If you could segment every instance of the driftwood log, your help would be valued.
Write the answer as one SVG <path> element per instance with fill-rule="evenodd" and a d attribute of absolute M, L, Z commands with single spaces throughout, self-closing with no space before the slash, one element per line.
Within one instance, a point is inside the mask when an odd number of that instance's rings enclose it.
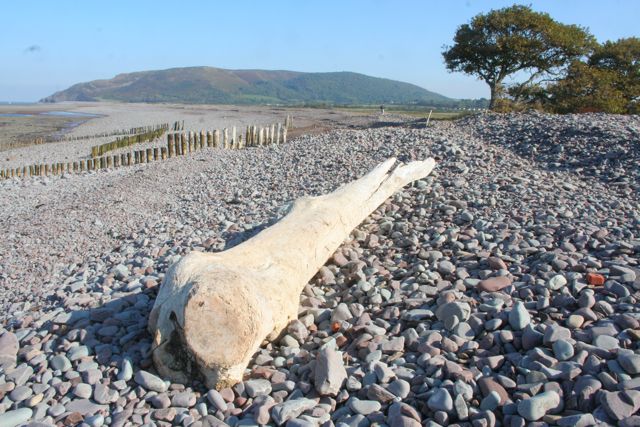
<path fill-rule="evenodd" d="M 299 300 L 303 288 L 354 229 L 372 212 L 400 188 L 429 174 L 435 163 L 433 159 L 395 166 L 395 159 L 388 159 L 362 178 L 341 187 L 332 193 L 317 197 L 303 197 L 294 202 L 288 214 L 275 224 L 239 245 L 219 253 L 191 252 L 168 270 L 150 315 L 149 329 L 154 339 L 153 361 L 160 374 L 174 382 L 187 383 L 197 378 L 211 388 L 227 387 L 240 381 L 251 358 L 265 339 L 274 340 L 298 314 Z"/>

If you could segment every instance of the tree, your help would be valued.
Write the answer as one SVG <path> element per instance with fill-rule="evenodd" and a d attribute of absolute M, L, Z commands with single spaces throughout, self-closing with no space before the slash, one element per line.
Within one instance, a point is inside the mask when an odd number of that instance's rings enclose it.
<path fill-rule="evenodd" d="M 524 97 L 529 104 L 541 102 L 544 107 L 551 111 L 561 113 L 586 112 L 627 113 L 637 113 L 640 109 L 640 38 L 626 38 L 614 42 L 608 41 L 596 48 L 591 56 L 585 62 L 577 60 L 572 62 L 563 78 L 537 91 L 529 89 Z"/>
<path fill-rule="evenodd" d="M 619 91 L 626 100 L 626 110 L 630 113 L 638 112 L 640 101 L 640 38 L 633 37 L 620 39 L 614 42 L 608 41 L 597 48 L 588 60 L 588 64 L 597 70 L 615 73 L 615 77 L 612 83 L 613 87 Z"/>
<path fill-rule="evenodd" d="M 581 61 L 575 61 L 569 66 L 566 76 L 543 90 L 545 100 L 541 103 L 550 111 L 558 113 L 577 113 L 592 112 L 623 113 L 627 112 L 627 102 L 624 92 L 617 88 L 616 82 L 619 77 L 615 71 L 597 68 Z"/>
<path fill-rule="evenodd" d="M 584 28 L 574 25 L 566 25 L 556 22 L 548 14 L 536 12 L 527 6 L 516 5 L 475 16 L 469 24 L 460 25 L 454 37 L 454 45 L 446 48 L 443 55 L 447 68 L 451 71 L 458 71 L 477 76 L 489 85 L 491 92 L 490 108 L 494 108 L 497 100 L 501 98 L 505 91 L 504 82 L 506 78 L 517 73 L 527 73 L 530 77 L 524 82 L 525 86 L 546 75 L 556 74 L 572 60 L 588 54 L 595 44 L 595 39 Z"/>

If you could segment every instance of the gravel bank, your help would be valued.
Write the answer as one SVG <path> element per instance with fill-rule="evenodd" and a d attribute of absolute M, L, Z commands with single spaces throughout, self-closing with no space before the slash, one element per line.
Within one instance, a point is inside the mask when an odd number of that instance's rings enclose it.
<path fill-rule="evenodd" d="M 637 302 L 640 295 L 640 210 L 635 167 L 623 159 L 638 155 L 637 117 L 524 115 L 508 117 L 477 117 L 420 130 L 405 126 L 344 130 L 299 138 L 287 145 L 238 151 L 204 150 L 188 158 L 80 176 L 0 182 L 2 244 L 0 256 L 4 329 L 0 341 L 0 425 L 7 420 L 120 425 L 251 425 L 271 423 L 297 426 L 386 424 L 392 426 L 457 425 L 637 425 L 640 406 L 640 315 Z M 440 160 L 433 174 L 396 194 L 360 225 L 303 292 L 299 319 L 289 326 L 287 335 L 257 352 L 245 381 L 231 389 L 207 390 L 197 383 L 186 386 L 165 383 L 153 374 L 146 320 L 167 266 L 192 250 L 216 251 L 247 238 L 271 219 L 285 202 L 304 194 L 321 194 L 364 173 L 392 154 L 404 161 L 435 156 Z M 626 149 L 614 172 L 587 173 L 572 161 L 555 162 L 545 149 L 550 137 L 535 132 L 552 128 L 566 151 L 582 161 L 598 162 L 599 156 L 572 149 L 583 140 L 573 136 L 589 122 L 598 123 L 600 133 L 586 135 L 591 146 Z M 526 144 L 538 143 L 534 154 L 512 140 L 530 132 Z"/>

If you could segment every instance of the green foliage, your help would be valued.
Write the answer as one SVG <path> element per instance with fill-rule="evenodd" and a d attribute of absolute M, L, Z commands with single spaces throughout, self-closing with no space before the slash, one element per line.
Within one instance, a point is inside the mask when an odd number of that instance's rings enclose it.
<path fill-rule="evenodd" d="M 640 39 L 636 38 L 620 39 L 615 42 L 608 41 L 596 48 L 591 56 L 585 61 L 574 60 L 568 68 L 564 77 L 544 87 L 537 85 L 531 85 L 518 88 L 517 97 L 528 104 L 542 105 L 546 110 L 559 113 L 590 112 L 601 112 L 622 114 L 639 112 L 640 93 Z"/>
<path fill-rule="evenodd" d="M 552 19 L 548 14 L 536 12 L 527 6 L 515 5 L 475 16 L 469 24 L 464 24 L 458 28 L 454 37 L 454 45 L 442 52 L 447 68 L 451 71 L 458 71 L 477 76 L 488 84 L 491 90 L 490 108 L 494 107 L 497 100 L 505 94 L 504 80 L 508 77 L 520 72 L 529 73 L 528 83 L 546 74 L 557 73 L 572 60 L 588 53 L 594 47 L 595 39 L 585 29 L 575 25 L 564 25 Z"/>

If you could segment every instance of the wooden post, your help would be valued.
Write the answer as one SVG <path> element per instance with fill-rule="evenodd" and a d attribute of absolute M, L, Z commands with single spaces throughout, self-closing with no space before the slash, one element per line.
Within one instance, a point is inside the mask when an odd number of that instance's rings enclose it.
<path fill-rule="evenodd" d="M 188 136 L 188 151 L 190 154 L 193 150 L 193 143 L 194 135 L 193 131 L 189 131 Z"/>
<path fill-rule="evenodd" d="M 216 148 L 220 148 L 220 130 L 216 129 L 215 131 L 214 129 L 214 147 Z"/>
<path fill-rule="evenodd" d="M 229 147 L 228 141 L 229 139 L 229 133 L 227 128 L 224 128 L 223 131 L 223 147 L 221 148 L 228 149 Z"/>
<path fill-rule="evenodd" d="M 285 126 L 283 130 L 282 143 L 286 143 L 287 141 L 287 134 L 288 130 L 286 126 Z"/>
<path fill-rule="evenodd" d="M 166 147 L 161 147 L 161 160 L 166 160 L 167 158 L 167 153 L 168 151 Z"/>
<path fill-rule="evenodd" d="M 275 144 L 279 144 L 280 142 L 281 132 L 282 124 L 278 122 L 277 127 L 275 140 Z"/>
<path fill-rule="evenodd" d="M 113 164 L 113 161 L 111 156 L 106 156 L 106 168 L 112 168 Z"/>
<path fill-rule="evenodd" d="M 213 143 L 213 135 L 211 131 L 207 131 L 206 134 L 206 141 L 207 147 L 212 147 Z"/>
<path fill-rule="evenodd" d="M 171 157 L 173 156 L 174 138 L 174 134 L 170 133 L 168 134 L 167 135 L 167 149 L 169 157 Z"/>
<path fill-rule="evenodd" d="M 128 153 L 127 154 L 127 166 L 131 166 L 132 164 L 132 153 L 130 152 Z"/>
<path fill-rule="evenodd" d="M 207 138 L 205 130 L 201 130 L 200 135 L 200 147 L 201 149 L 205 147 L 206 145 Z"/>
<path fill-rule="evenodd" d="M 156 148 L 153 148 L 153 160 L 155 161 L 160 160 L 159 158 L 159 154 L 157 146 Z"/>
<path fill-rule="evenodd" d="M 116 168 L 120 167 L 120 156 L 118 155 L 113 155 L 113 167 Z"/>
<path fill-rule="evenodd" d="M 275 142 L 275 124 L 272 124 L 270 128 L 270 144 L 274 144 Z"/>
<path fill-rule="evenodd" d="M 182 134 L 181 139 L 181 150 L 180 154 L 182 155 L 186 155 L 187 151 L 187 139 L 185 134 Z"/>
<path fill-rule="evenodd" d="M 236 127 L 234 126 L 232 127 L 231 142 L 231 148 L 233 149 L 237 149 L 238 147 L 238 145 L 236 133 Z"/>

